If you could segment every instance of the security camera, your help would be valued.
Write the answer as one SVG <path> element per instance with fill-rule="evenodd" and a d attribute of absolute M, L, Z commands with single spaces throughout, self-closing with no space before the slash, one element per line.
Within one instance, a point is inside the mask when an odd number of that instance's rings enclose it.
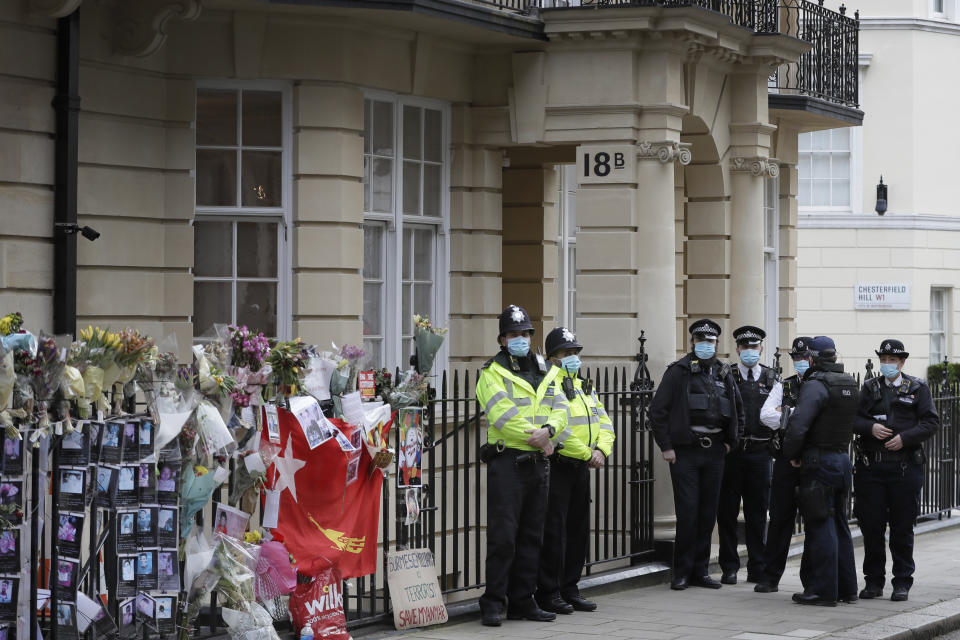
<path fill-rule="evenodd" d="M 91 241 L 95 241 L 99 238 L 101 234 L 99 232 L 88 226 L 83 226 L 80 230 L 81 235 L 85 238 Z"/>
<path fill-rule="evenodd" d="M 55 227 L 61 230 L 67 235 L 79 233 L 85 238 L 91 241 L 97 240 L 101 234 L 94 229 L 88 226 L 81 227 L 76 223 L 55 223 Z"/>

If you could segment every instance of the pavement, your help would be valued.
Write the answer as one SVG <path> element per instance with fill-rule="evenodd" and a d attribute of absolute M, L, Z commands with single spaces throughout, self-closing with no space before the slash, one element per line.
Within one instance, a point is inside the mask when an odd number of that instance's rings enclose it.
<path fill-rule="evenodd" d="M 921 640 L 960 629 L 960 525 L 960 517 L 919 525 L 915 548 L 916 578 L 908 602 L 891 602 L 889 583 L 882 599 L 860 601 L 831 608 L 796 605 L 791 599 L 792 593 L 803 590 L 798 576 L 799 556 L 791 558 L 777 594 L 754 594 L 753 584 L 744 583 L 745 569 L 740 571 L 740 583 L 717 590 L 690 588 L 682 592 L 671 591 L 665 582 L 604 593 L 584 593 L 600 605 L 597 612 L 560 616 L 552 623 L 505 620 L 500 628 L 482 627 L 477 614 L 456 618 L 446 625 L 404 632 L 374 633 L 375 637 L 400 637 L 404 640 L 557 640 L 598 637 L 661 640 L 792 640 L 812 638 L 836 638 L 852 640 Z M 858 546 L 856 552 L 859 571 L 863 550 Z"/>

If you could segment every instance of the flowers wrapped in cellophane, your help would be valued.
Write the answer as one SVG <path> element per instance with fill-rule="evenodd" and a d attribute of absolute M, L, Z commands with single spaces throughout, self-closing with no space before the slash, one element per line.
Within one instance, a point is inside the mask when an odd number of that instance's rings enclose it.
<path fill-rule="evenodd" d="M 428 381 L 426 376 L 411 369 L 401 374 L 401 378 L 397 385 L 392 389 L 389 395 L 389 403 L 394 410 L 398 410 L 405 407 L 415 405 L 425 405 L 428 400 Z"/>
<path fill-rule="evenodd" d="M 80 332 L 80 340 L 72 345 L 68 357 L 68 364 L 77 368 L 81 373 L 84 383 L 84 394 L 76 400 L 80 417 L 90 418 L 94 409 L 106 412 L 108 408 L 104 392 L 108 390 L 119 373 L 119 368 L 116 364 L 116 358 L 121 345 L 119 335 L 103 328 L 90 326 Z"/>
<path fill-rule="evenodd" d="M 272 369 L 273 379 L 276 386 L 278 395 L 287 396 L 296 395 L 304 377 L 308 371 L 307 365 L 310 355 L 308 347 L 301 339 L 297 339 L 290 341 L 280 341 L 275 344 L 268 355 L 267 360 Z"/>
<path fill-rule="evenodd" d="M 245 326 L 228 325 L 229 345 L 231 349 L 231 365 L 230 372 L 236 380 L 237 384 L 232 396 L 235 407 L 259 406 L 261 400 L 261 389 L 269 382 L 272 368 L 266 361 L 270 352 L 269 342 L 262 332 L 254 333 Z"/>
<path fill-rule="evenodd" d="M 48 336 L 42 335 L 38 341 L 36 354 L 32 358 L 28 357 L 21 360 L 21 369 L 17 372 L 25 375 L 30 385 L 38 418 L 38 426 L 41 431 L 49 429 L 50 421 L 48 412 L 56 393 L 61 386 L 65 367 L 66 350 L 62 357 L 55 338 Z"/>
<path fill-rule="evenodd" d="M 414 329 L 414 339 L 416 347 L 416 360 L 417 370 L 420 374 L 427 375 L 431 370 L 437 354 L 443 343 L 447 328 L 435 328 L 427 316 L 413 315 Z"/>

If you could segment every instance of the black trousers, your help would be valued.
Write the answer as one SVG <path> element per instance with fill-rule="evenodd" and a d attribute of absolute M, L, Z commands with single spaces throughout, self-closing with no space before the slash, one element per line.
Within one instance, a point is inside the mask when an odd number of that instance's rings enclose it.
<path fill-rule="evenodd" d="M 800 469 L 792 466 L 787 458 L 782 457 L 775 460 L 773 466 L 769 510 L 769 519 L 763 559 L 763 571 L 760 582 L 777 586 L 783 574 L 796 523 L 798 507 L 796 493 L 801 477 Z M 801 559 L 800 576 L 802 582 L 809 568 L 810 558 L 804 554 Z"/>
<path fill-rule="evenodd" d="M 487 534 L 486 589 L 480 600 L 481 610 L 502 610 L 502 606 L 509 602 L 510 611 L 528 611 L 536 605 L 533 596 L 536 588 L 545 515 L 547 507 L 550 462 L 539 453 L 507 449 L 487 465 Z"/>
<path fill-rule="evenodd" d="M 536 597 L 539 602 L 546 602 L 558 596 L 567 597 L 580 595 L 577 587 L 585 561 L 588 541 L 590 491 L 589 468 L 585 460 L 568 462 L 561 459 L 551 462 L 548 507 L 545 519 L 543 542 L 540 552 L 540 564 Z"/>
<path fill-rule="evenodd" d="M 863 572 L 867 586 L 883 589 L 885 581 L 885 533 L 888 523 L 890 529 L 889 544 L 892 561 L 892 584 L 893 588 L 912 586 L 915 567 L 913 557 L 914 535 L 914 524 L 919 512 L 919 500 L 923 482 L 923 466 L 909 462 L 888 461 L 866 465 L 858 463 L 854 477 L 855 495 L 855 510 L 863 537 L 864 549 Z"/>
<path fill-rule="evenodd" d="M 674 578 L 703 576 L 708 574 L 711 539 L 716 520 L 720 487 L 722 480 L 726 448 L 719 438 L 714 438 L 712 446 L 703 449 L 695 440 L 694 445 L 675 446 L 676 460 L 670 467 L 676 514 L 676 535 L 674 553 Z"/>
<path fill-rule="evenodd" d="M 737 548 L 737 524 L 742 500 L 745 526 L 745 541 L 748 553 L 747 568 L 748 578 L 759 578 L 763 569 L 763 559 L 771 477 L 771 456 L 764 445 L 754 445 L 754 449 L 748 451 L 736 450 L 727 455 L 724 465 L 717 518 L 719 541 L 719 563 L 723 573 L 736 573 L 740 567 L 740 560 Z"/>

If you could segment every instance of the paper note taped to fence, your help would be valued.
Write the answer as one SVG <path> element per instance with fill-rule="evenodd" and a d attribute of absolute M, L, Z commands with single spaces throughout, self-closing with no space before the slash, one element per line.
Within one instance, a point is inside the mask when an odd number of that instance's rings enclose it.
<path fill-rule="evenodd" d="M 399 630 L 441 624 L 447 622 L 448 616 L 438 581 L 434 557 L 430 549 L 412 549 L 388 553 L 387 579 L 393 607 L 395 627 Z"/>

